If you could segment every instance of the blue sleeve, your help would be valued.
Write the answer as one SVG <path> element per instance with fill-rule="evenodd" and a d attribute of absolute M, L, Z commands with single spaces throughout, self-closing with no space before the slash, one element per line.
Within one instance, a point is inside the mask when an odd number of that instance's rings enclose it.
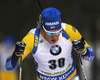
<path fill-rule="evenodd" d="M 94 58 L 94 53 L 92 48 L 90 47 L 86 47 L 86 52 L 81 54 L 83 59 L 90 61 L 92 61 Z"/>
<path fill-rule="evenodd" d="M 8 71 L 11 70 L 13 70 L 15 67 L 18 61 L 19 57 L 15 56 L 15 54 L 12 54 L 7 58 L 5 66 Z"/>

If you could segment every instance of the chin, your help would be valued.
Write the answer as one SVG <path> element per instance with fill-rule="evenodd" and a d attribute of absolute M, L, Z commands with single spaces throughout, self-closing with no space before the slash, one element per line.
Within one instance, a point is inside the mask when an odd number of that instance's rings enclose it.
<path fill-rule="evenodd" d="M 50 44 L 54 44 L 58 41 L 51 41 Z"/>

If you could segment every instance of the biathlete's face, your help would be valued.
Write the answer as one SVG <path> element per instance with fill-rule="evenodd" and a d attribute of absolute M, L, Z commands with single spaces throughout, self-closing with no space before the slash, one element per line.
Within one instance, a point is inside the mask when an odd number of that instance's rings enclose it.
<path fill-rule="evenodd" d="M 50 44 L 55 44 L 57 41 L 60 33 L 62 29 L 52 30 L 48 31 L 44 28 L 43 27 L 44 32 L 44 36 L 46 39 Z"/>

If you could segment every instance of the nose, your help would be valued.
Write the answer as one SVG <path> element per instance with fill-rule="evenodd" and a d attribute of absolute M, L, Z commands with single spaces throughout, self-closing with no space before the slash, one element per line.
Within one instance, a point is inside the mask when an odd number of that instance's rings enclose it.
<path fill-rule="evenodd" d="M 55 33 L 52 37 L 52 39 L 57 39 L 58 35 L 55 35 Z"/>

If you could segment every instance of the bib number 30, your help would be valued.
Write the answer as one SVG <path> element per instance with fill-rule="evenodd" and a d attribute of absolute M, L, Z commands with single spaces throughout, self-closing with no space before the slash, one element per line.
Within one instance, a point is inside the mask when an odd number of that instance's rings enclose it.
<path fill-rule="evenodd" d="M 50 63 L 49 68 L 51 69 L 55 69 L 57 66 L 57 64 L 59 68 L 60 66 L 60 68 L 64 66 L 65 64 L 65 58 L 61 58 L 56 61 L 57 60 L 51 60 L 47 63 Z"/>

